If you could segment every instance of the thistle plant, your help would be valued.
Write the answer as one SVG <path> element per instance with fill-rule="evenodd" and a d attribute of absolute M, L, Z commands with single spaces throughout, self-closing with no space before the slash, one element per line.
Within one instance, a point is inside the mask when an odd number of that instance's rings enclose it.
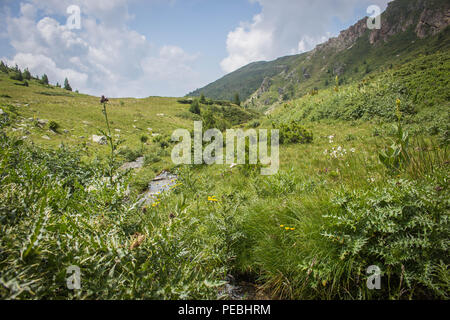
<path fill-rule="evenodd" d="M 108 132 L 106 133 L 102 130 L 100 130 L 101 134 L 105 136 L 107 139 L 111 150 L 109 158 L 109 173 L 110 183 L 113 184 L 113 180 L 115 169 L 116 171 L 115 162 L 115 151 L 116 151 L 119 144 L 119 142 L 115 142 L 112 135 L 111 130 L 110 124 L 107 111 L 107 104 L 110 100 L 104 97 L 106 96 L 102 96 L 100 103 L 104 106 L 102 111 L 105 118 L 107 129 Z"/>

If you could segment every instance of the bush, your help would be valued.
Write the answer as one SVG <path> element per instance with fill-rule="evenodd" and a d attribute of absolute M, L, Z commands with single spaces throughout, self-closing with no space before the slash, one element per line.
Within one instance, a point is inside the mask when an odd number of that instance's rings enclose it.
<path fill-rule="evenodd" d="M 142 156 L 142 150 L 134 150 L 128 147 L 123 147 L 119 149 L 118 154 L 124 158 L 127 160 L 125 161 L 131 162 L 135 161 L 137 159 Z"/>
<path fill-rule="evenodd" d="M 49 125 L 49 129 L 55 132 L 57 132 L 60 127 L 58 123 L 54 121 L 50 121 Z"/>
<path fill-rule="evenodd" d="M 383 281 L 381 291 L 377 294 L 381 298 L 398 298 L 434 296 L 444 298 L 449 298 L 448 285 L 449 287 L 448 271 L 444 271 L 445 277 L 437 272 L 448 260 L 446 259 L 450 236 L 449 213 L 446 199 L 450 196 L 448 186 L 445 182 L 445 174 L 439 174 L 425 181 L 414 182 L 403 180 L 393 180 L 385 187 L 366 192 L 340 193 L 333 201 L 335 209 L 325 215 L 327 224 L 322 235 L 329 240 L 329 245 L 338 249 L 336 256 L 327 261 L 327 264 L 344 264 L 349 261 L 352 271 L 347 274 L 363 275 L 369 265 L 377 265 L 382 269 Z M 364 288 L 364 276 L 359 284 Z"/>
<path fill-rule="evenodd" d="M 31 74 L 28 69 L 28 68 L 24 70 L 23 74 L 23 78 L 26 80 L 31 80 Z"/>
<path fill-rule="evenodd" d="M 199 115 L 201 114 L 200 105 L 198 101 L 199 100 L 194 100 L 191 105 L 189 111 L 192 113 Z"/>
<path fill-rule="evenodd" d="M 308 130 L 301 126 L 299 122 L 293 121 L 287 123 L 283 123 L 276 125 L 274 123 L 273 127 L 279 129 L 280 133 L 280 144 L 293 144 L 297 143 L 304 144 L 308 144 L 313 142 L 313 136 L 312 132 Z"/>

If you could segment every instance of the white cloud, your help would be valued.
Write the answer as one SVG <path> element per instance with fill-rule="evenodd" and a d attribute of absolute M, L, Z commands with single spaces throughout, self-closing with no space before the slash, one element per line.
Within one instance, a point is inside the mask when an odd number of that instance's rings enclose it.
<path fill-rule="evenodd" d="M 222 69 L 226 72 L 231 72 L 251 62 L 262 60 L 270 60 L 284 55 L 300 53 L 311 50 L 318 44 L 324 42 L 332 35 L 328 32 L 332 25 L 333 19 L 337 18 L 343 21 L 347 21 L 353 16 L 356 6 L 364 7 L 375 4 L 384 9 L 389 0 L 340 0 L 322 1 L 300 0 L 249 0 L 260 3 L 262 11 L 254 17 L 251 23 L 245 22 L 227 35 L 227 46 L 228 56 L 221 63 Z"/>
<path fill-rule="evenodd" d="M 7 35 L 10 44 L 16 52 L 13 58 L 1 57 L 10 64 L 17 64 L 22 68 L 28 67 L 33 74 L 47 74 L 53 83 L 62 83 L 67 76 L 73 88 L 97 96 L 104 94 L 111 97 L 128 96 L 143 97 L 158 94 L 172 96 L 181 95 L 194 89 L 199 85 L 198 76 L 193 70 L 192 65 L 199 56 L 189 54 L 177 46 L 164 46 L 158 49 L 142 35 L 128 28 L 126 23 L 130 18 L 126 0 L 45 0 L 47 1 L 33 0 L 21 4 L 20 15 L 16 17 L 9 15 L 6 19 Z M 55 19 L 67 17 L 66 8 L 73 4 L 80 6 L 82 17 L 80 30 L 70 29 Z"/>

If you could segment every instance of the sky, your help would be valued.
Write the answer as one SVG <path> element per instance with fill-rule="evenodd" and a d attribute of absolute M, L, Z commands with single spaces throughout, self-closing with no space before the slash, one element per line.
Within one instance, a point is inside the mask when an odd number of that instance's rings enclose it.
<path fill-rule="evenodd" d="M 196 89 L 202 87 L 251 62 L 272 60 L 282 56 L 306 52 L 368 15 L 367 8 L 372 5 L 378 5 L 383 12 L 390 0 L 149 0 L 0 0 L 0 59 L 13 66 L 17 64 L 21 69 L 28 68 L 33 75 L 47 74 L 51 83 L 63 83 L 67 76 L 72 87 L 83 93 L 113 97 L 182 96 Z M 79 7 L 79 16 L 76 11 L 67 9 L 74 6 Z"/>

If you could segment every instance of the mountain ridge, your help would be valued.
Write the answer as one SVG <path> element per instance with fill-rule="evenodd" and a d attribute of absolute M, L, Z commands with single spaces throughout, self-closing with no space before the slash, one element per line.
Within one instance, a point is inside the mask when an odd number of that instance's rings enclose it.
<path fill-rule="evenodd" d="M 380 30 L 369 30 L 367 26 L 367 17 L 362 19 L 339 34 L 306 53 L 282 57 L 272 61 L 261 61 L 251 63 L 202 88 L 189 93 L 188 96 L 198 96 L 202 93 L 211 98 L 231 100 L 237 92 L 247 106 L 262 110 L 266 110 L 275 104 L 297 98 L 314 89 L 319 89 L 334 84 L 334 76 L 343 77 L 339 81 L 359 80 L 376 68 L 401 62 L 404 54 L 408 55 L 413 51 L 425 50 L 423 40 L 441 33 L 450 25 L 450 2 L 443 0 L 396 0 L 389 3 L 387 8 L 382 14 L 382 24 Z M 375 51 L 384 53 L 378 58 L 373 55 Z M 444 39 L 449 37 L 445 31 Z M 386 57 L 390 57 L 392 61 L 387 61 Z"/>

